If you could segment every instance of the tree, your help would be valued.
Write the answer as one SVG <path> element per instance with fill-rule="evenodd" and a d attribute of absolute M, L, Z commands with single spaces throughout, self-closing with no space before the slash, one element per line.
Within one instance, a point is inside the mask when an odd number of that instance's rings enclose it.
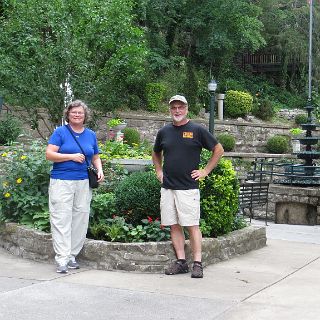
<path fill-rule="evenodd" d="M 126 101 L 129 97 L 144 80 L 144 68 L 147 52 L 142 31 L 133 24 L 132 7 L 132 2 L 123 0 L 108 0 L 104 1 L 94 0 L 27 0 L 23 1 L 3 0 L 3 18 L 0 22 L 0 93 L 6 97 L 6 101 L 13 105 L 18 105 L 28 112 L 28 120 L 34 128 L 38 129 L 40 117 L 39 108 L 45 108 L 53 124 L 58 124 L 61 118 L 65 95 L 64 85 L 68 77 L 73 90 L 74 97 L 86 100 L 96 110 L 103 112 L 114 109 Z"/>

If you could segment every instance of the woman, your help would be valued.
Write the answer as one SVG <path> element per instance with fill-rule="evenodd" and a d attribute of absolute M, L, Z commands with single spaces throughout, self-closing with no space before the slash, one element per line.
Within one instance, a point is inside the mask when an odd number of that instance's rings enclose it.
<path fill-rule="evenodd" d="M 84 125 L 88 119 L 89 110 L 85 103 L 77 99 L 69 104 L 64 113 L 65 120 L 68 124 L 57 128 L 50 137 L 46 151 L 46 156 L 47 160 L 53 161 L 53 167 L 51 172 L 49 190 L 49 205 L 51 228 L 54 250 L 56 254 L 55 259 L 57 263 L 57 273 L 67 273 L 68 269 L 78 269 L 79 265 L 75 258 L 82 248 L 85 240 L 89 220 L 90 204 L 92 196 L 92 191 L 89 185 L 87 169 L 86 156 L 88 162 L 93 164 L 98 169 L 98 182 L 102 181 L 104 178 L 101 161 L 99 156 L 96 135 L 93 131 L 85 127 Z M 86 155 L 84 155 L 75 140 L 76 138 Z"/>

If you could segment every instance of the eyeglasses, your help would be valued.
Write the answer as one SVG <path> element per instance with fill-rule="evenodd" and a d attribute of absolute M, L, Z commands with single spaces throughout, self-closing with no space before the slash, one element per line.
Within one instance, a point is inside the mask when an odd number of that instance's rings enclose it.
<path fill-rule="evenodd" d="M 173 111 L 177 110 L 178 111 L 182 111 L 186 109 L 186 106 L 179 106 L 173 107 L 175 106 L 170 106 L 170 110 Z"/>
<path fill-rule="evenodd" d="M 71 111 L 70 114 L 75 115 L 80 115 L 80 116 L 84 115 L 84 112 L 81 112 Z"/>

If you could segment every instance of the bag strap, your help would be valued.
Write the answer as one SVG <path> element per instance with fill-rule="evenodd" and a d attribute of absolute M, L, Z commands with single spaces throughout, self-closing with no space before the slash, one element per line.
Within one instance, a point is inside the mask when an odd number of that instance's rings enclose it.
<path fill-rule="evenodd" d="M 77 139 L 72 131 L 72 129 L 68 126 L 70 125 L 65 125 L 71 134 L 75 141 L 79 147 L 81 151 L 85 157 L 85 161 L 86 161 L 88 168 L 90 165 L 83 149 Z"/>

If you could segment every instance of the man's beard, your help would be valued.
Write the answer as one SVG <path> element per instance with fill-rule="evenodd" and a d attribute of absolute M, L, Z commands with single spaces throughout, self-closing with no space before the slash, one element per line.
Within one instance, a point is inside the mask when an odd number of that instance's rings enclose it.
<path fill-rule="evenodd" d="M 186 117 L 186 115 L 182 115 L 178 116 L 173 115 L 172 117 L 175 122 L 179 122 L 183 121 Z"/>

